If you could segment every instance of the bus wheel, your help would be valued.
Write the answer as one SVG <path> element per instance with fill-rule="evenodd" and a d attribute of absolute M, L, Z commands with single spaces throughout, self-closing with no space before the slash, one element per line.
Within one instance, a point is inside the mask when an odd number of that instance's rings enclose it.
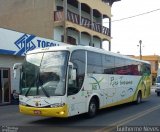
<path fill-rule="evenodd" d="M 160 92 L 157 92 L 157 96 L 160 96 Z"/>
<path fill-rule="evenodd" d="M 97 105 L 97 101 L 93 98 L 92 98 L 89 104 L 88 115 L 89 118 L 91 118 L 95 116 L 97 112 L 98 106 Z"/>
<path fill-rule="evenodd" d="M 137 96 L 136 103 L 136 104 L 140 104 L 142 101 L 142 95 L 140 91 L 139 91 Z"/>

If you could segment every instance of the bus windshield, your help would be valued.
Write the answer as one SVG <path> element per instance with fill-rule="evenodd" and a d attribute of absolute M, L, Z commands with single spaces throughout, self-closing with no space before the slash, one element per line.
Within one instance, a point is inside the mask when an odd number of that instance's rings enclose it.
<path fill-rule="evenodd" d="M 22 66 L 22 71 L 20 85 L 20 90 L 22 95 L 29 96 L 48 96 L 46 97 L 55 96 L 60 96 L 64 95 L 66 90 L 65 89 L 66 76 L 67 64 L 69 53 L 70 52 L 64 51 L 58 51 L 54 52 L 48 52 L 32 54 L 26 55 L 26 57 L 25 61 Z"/>

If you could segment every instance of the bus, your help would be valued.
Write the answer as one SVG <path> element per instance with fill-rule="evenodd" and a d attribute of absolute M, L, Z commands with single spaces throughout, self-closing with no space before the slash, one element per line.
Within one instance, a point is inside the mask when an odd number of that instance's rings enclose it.
<path fill-rule="evenodd" d="M 119 54 L 88 46 L 73 46 L 69 45 L 67 46 L 61 46 L 39 49 L 34 50 L 27 53 L 23 64 L 15 64 L 13 68 L 15 70 L 19 69 L 21 74 L 20 75 L 20 84 L 19 107 L 20 112 L 24 114 L 32 115 L 37 116 L 60 117 L 68 117 L 84 113 L 88 113 L 88 117 L 94 117 L 99 109 L 105 108 L 126 103 L 131 102 L 141 103 L 142 99 L 149 97 L 150 93 L 151 83 L 151 78 L 150 63 L 148 62 L 132 58 Z"/>

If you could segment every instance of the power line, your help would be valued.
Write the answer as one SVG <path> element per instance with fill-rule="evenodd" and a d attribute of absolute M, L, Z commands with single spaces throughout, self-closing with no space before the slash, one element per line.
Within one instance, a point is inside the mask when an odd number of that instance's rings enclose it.
<path fill-rule="evenodd" d="M 146 12 L 139 14 L 127 17 L 115 20 L 111 21 L 113 22 L 116 22 L 125 20 L 129 19 L 140 16 L 144 15 L 155 12 L 160 10 L 160 8 L 158 9 L 157 9 Z M 103 23 L 107 23 L 109 22 L 105 22 Z"/>

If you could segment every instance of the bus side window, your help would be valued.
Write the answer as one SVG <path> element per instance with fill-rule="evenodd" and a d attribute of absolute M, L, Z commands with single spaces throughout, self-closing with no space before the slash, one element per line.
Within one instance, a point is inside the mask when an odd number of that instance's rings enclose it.
<path fill-rule="evenodd" d="M 97 53 L 89 51 L 87 53 L 87 73 L 102 74 L 104 73 L 104 70 L 102 66 L 102 55 L 99 53 Z"/>
<path fill-rule="evenodd" d="M 115 57 L 114 56 L 106 55 L 102 55 L 102 59 L 103 73 L 106 74 L 114 74 L 115 70 Z"/>
<path fill-rule="evenodd" d="M 145 64 L 143 63 L 141 67 L 141 71 L 142 75 L 150 75 L 151 73 L 151 69 L 149 64 Z"/>

